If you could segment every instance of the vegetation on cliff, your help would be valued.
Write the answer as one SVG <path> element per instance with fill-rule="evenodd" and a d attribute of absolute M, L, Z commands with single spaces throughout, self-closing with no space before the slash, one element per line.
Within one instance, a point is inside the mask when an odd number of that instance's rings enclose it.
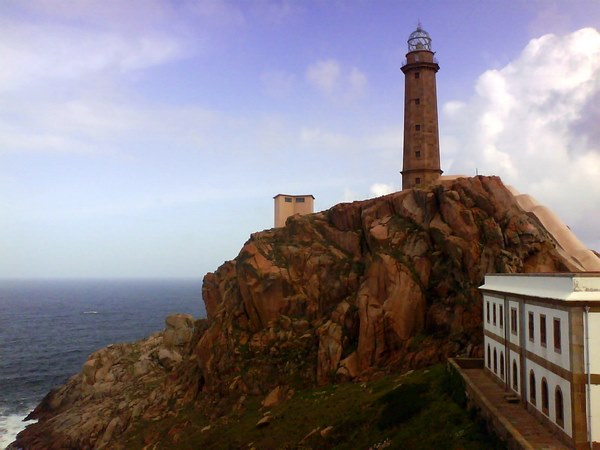
<path fill-rule="evenodd" d="M 489 450 L 506 448 L 494 436 L 487 432 L 482 422 L 464 409 L 464 392 L 461 385 L 453 386 L 447 369 L 441 364 L 430 368 L 399 375 L 388 375 L 369 382 L 334 384 L 296 391 L 290 399 L 267 407 L 261 404 L 261 398 L 248 396 L 228 413 L 215 420 L 211 421 L 192 407 L 181 410 L 178 415 L 155 424 L 144 424 L 135 429 L 126 442 L 127 448 L 142 448 L 150 442 L 159 444 L 155 448 L 199 449 L 237 449 L 242 448 L 269 449 L 286 448 L 309 449 L 313 448 L 342 450 L 395 448 L 426 449 L 473 449 Z M 266 417 L 270 419 L 262 427 L 256 424 Z"/>
<path fill-rule="evenodd" d="M 51 393 L 31 416 L 40 420 L 18 436 L 19 446 L 53 443 L 44 448 L 126 448 L 125 441 L 140 429 L 169 422 L 172 437 L 193 422 L 185 413 L 192 410 L 215 423 L 237 409 L 251 409 L 258 399 L 277 388 L 287 393 L 350 381 L 364 381 L 442 362 L 450 355 L 481 355 L 481 297 L 477 289 L 487 272 L 537 272 L 573 270 L 573 262 L 556 251 L 554 240 L 533 215 L 526 214 L 497 177 L 474 177 L 441 182 L 432 186 L 412 189 L 361 202 L 341 204 L 318 214 L 290 217 L 285 227 L 254 233 L 236 258 L 204 277 L 203 293 L 208 319 L 196 322 L 180 319 L 171 324 L 170 337 L 156 335 L 152 344 L 141 342 L 116 353 L 93 354 L 81 374 L 75 376 L 64 386 Z M 145 446 L 161 441 L 162 436 L 145 434 Z"/>

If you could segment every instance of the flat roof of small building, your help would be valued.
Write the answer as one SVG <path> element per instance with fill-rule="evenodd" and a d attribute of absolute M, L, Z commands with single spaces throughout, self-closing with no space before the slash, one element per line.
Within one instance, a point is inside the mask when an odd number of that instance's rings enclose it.
<path fill-rule="evenodd" d="M 480 288 L 482 291 L 500 294 L 509 294 L 546 299 L 569 301 L 600 302 L 600 272 L 583 272 L 579 273 L 545 273 L 523 274 L 487 274 L 484 283 Z"/>
<path fill-rule="evenodd" d="M 300 195 L 282 194 L 278 194 L 272 198 L 274 198 L 274 199 L 281 196 L 297 198 L 295 197 L 312 197 L 314 200 L 315 198 L 312 194 Z"/>

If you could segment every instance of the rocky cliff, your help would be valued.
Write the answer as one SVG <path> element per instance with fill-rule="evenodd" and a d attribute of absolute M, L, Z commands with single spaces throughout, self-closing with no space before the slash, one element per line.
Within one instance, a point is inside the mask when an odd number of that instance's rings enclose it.
<path fill-rule="evenodd" d="M 318 214 L 290 217 L 285 227 L 252 234 L 236 258 L 204 277 L 203 293 L 208 319 L 196 322 L 181 316 L 170 318 L 165 331 L 139 343 L 116 346 L 93 353 L 80 373 L 51 393 L 30 416 L 40 420 L 20 434 L 15 445 L 27 448 L 122 448 L 126 437 L 143 429 L 142 423 L 175 417 L 183 405 L 195 405 L 201 413 L 216 417 L 228 409 L 239 407 L 247 395 L 263 395 L 278 386 L 297 387 L 370 378 L 384 372 L 426 366 L 456 354 L 481 355 L 481 297 L 477 289 L 487 272 L 529 272 L 572 271 L 578 267 L 573 260 L 557 251 L 555 241 L 533 214 L 523 211 L 498 177 L 475 177 L 444 181 L 426 188 L 416 188 L 365 201 L 341 204 Z M 175 423 L 171 437 L 174 443 L 186 425 Z M 143 442 L 151 445 L 159 438 L 146 430 Z"/>

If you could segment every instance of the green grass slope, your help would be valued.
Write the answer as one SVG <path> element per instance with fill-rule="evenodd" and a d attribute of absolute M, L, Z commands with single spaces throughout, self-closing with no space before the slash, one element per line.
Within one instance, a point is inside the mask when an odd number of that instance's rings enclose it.
<path fill-rule="evenodd" d="M 162 422 L 142 425 L 126 444 L 128 448 L 142 448 L 147 441 L 154 441 L 160 435 L 160 443 L 156 448 L 199 449 L 376 449 L 482 449 L 489 450 L 506 448 L 494 436 L 488 433 L 478 418 L 464 408 L 465 399 L 461 384 L 449 374 L 444 366 L 438 365 L 430 368 L 401 375 L 388 375 L 372 382 L 331 385 L 320 388 L 297 391 L 292 398 L 267 410 L 261 407 L 262 397 L 248 397 L 229 413 L 211 421 L 198 411 L 191 409 L 182 410 L 171 419 Z M 270 424 L 257 428 L 257 422 L 266 415 L 271 415 Z"/>

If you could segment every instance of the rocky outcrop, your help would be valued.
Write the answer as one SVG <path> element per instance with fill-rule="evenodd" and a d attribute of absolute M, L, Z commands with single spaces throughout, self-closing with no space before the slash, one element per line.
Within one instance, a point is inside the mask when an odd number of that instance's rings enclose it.
<path fill-rule="evenodd" d="M 28 418 L 38 418 L 38 423 L 30 426 L 19 438 L 14 448 L 38 449 L 93 448 L 125 448 L 120 441 L 121 436 L 140 420 L 155 421 L 164 418 L 174 408 L 189 401 L 196 396 L 189 378 L 185 378 L 186 370 L 177 371 L 183 362 L 189 362 L 194 333 L 203 329 L 204 321 L 194 322 L 192 316 L 181 314 L 166 317 L 166 330 L 134 343 L 110 345 L 92 354 L 85 363 L 80 373 L 70 378 L 66 384 L 50 392 Z"/>
<path fill-rule="evenodd" d="M 481 339 L 481 299 L 477 289 L 487 272 L 535 272 L 576 270 L 577 262 L 557 253 L 554 241 L 537 220 L 519 207 L 514 197 L 496 177 L 475 177 L 447 181 L 426 189 L 412 189 L 365 201 L 338 205 L 323 213 L 289 218 L 286 227 L 253 234 L 236 259 L 205 277 L 204 296 L 210 304 L 211 327 L 198 343 L 199 363 L 205 378 L 205 390 L 229 394 L 232 380 L 236 378 L 235 389 L 245 393 L 263 392 L 294 377 L 308 383 L 326 383 L 341 379 L 361 378 L 390 367 L 407 368 L 429 364 L 463 351 L 479 355 Z"/>
<path fill-rule="evenodd" d="M 576 265 L 578 270 L 585 271 L 600 271 L 600 259 L 597 253 L 589 249 L 580 241 L 563 221 L 553 212 L 548 208 L 538 203 L 534 198 L 527 194 L 521 194 L 511 186 L 506 186 L 515 197 L 520 207 L 526 212 L 531 213 L 539 220 L 541 224 L 552 236 L 556 240 L 558 252 L 565 257 L 573 261 Z"/>
<path fill-rule="evenodd" d="M 184 317 L 168 318 L 166 331 L 141 343 L 101 350 L 90 357 L 82 372 L 57 391 L 52 391 L 32 415 L 40 422 L 19 435 L 18 444 L 61 442 L 81 448 L 117 448 L 124 437 L 133 432 L 132 422 L 158 420 L 185 404 L 210 404 L 214 415 L 226 401 L 218 400 L 270 393 L 280 401 L 278 386 L 294 387 L 368 378 L 380 372 L 421 367 L 457 354 L 481 355 L 481 297 L 477 289 L 487 272 L 537 272 L 577 270 L 577 262 L 556 249 L 556 242 L 535 217 L 524 211 L 497 177 L 475 177 L 444 181 L 428 188 L 416 188 L 365 201 L 337 205 L 325 212 L 289 218 L 285 227 L 253 233 L 236 258 L 204 277 L 203 292 L 208 322 L 196 322 Z M 61 437 L 69 420 L 77 420 L 77 427 L 71 425 L 69 439 Z M 85 414 L 91 404 L 97 413 L 92 418 Z M 77 419 L 70 413 L 80 411 Z"/>

